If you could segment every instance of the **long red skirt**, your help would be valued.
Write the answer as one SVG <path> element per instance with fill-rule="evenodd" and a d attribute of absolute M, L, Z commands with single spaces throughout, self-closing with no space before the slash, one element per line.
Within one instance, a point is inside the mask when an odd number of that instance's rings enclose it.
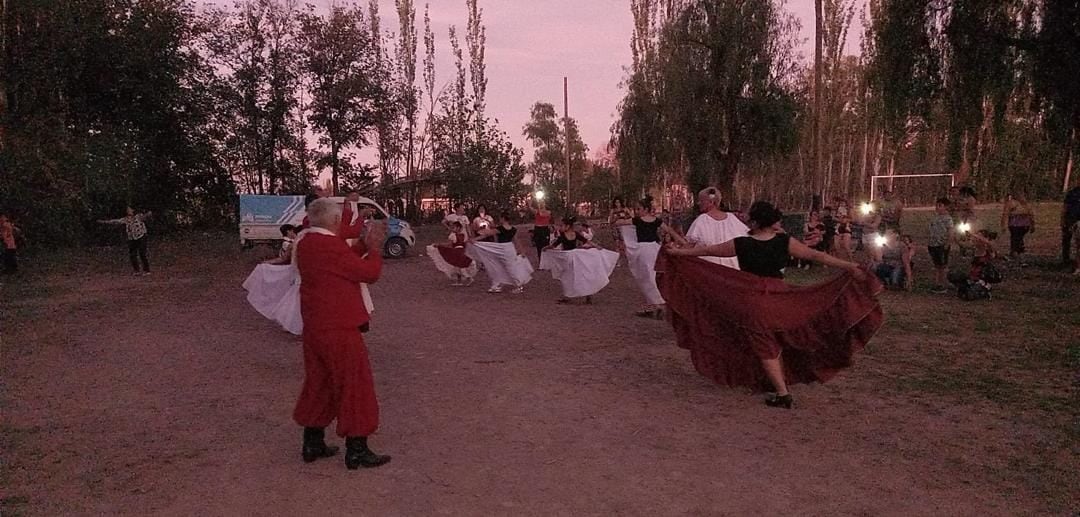
<path fill-rule="evenodd" d="M 435 246 L 439 254 L 444 261 L 454 267 L 459 268 L 467 268 L 473 263 L 472 259 L 467 256 L 465 252 L 465 247 L 456 247 L 442 244 Z"/>
<path fill-rule="evenodd" d="M 792 286 L 778 279 L 765 278 L 691 257 L 675 257 L 662 252 L 656 267 L 658 285 L 667 305 L 679 346 L 689 350 L 697 371 L 718 384 L 760 391 L 769 385 L 760 360 L 782 357 L 786 381 L 791 384 L 828 381 L 841 370 L 852 365 L 854 354 L 862 350 L 883 323 L 883 313 L 876 296 L 884 289 L 874 275 L 868 273 L 860 280 L 849 271 L 813 286 Z"/>

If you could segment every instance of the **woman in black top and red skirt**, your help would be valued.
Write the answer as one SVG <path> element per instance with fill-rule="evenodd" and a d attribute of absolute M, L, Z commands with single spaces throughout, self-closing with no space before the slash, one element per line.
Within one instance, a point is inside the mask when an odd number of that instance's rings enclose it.
<path fill-rule="evenodd" d="M 855 263 L 840 260 L 791 238 L 780 229 L 781 212 L 770 204 L 758 201 L 750 208 L 751 235 L 713 246 L 690 248 L 669 247 L 657 268 L 663 293 L 681 346 L 690 350 L 697 371 L 721 384 L 759 389 L 768 382 L 776 393 L 765 401 L 768 406 L 791 408 L 793 400 L 786 386 L 790 383 L 826 381 L 851 364 L 852 355 L 863 348 L 882 323 L 882 312 L 876 298 L 883 286 Z M 815 286 L 794 286 L 783 283 L 783 271 L 792 257 L 842 269 L 845 273 Z M 741 271 L 682 256 L 738 257 Z"/>

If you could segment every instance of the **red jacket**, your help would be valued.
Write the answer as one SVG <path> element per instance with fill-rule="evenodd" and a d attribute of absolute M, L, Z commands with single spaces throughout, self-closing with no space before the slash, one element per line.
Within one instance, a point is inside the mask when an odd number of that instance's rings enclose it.
<path fill-rule="evenodd" d="M 346 201 L 343 207 L 341 223 L 337 235 L 344 239 L 360 239 L 364 226 L 364 220 L 358 216 L 355 224 L 350 224 L 353 214 L 350 202 Z"/>
<path fill-rule="evenodd" d="M 382 259 L 378 252 L 361 258 L 363 250 L 359 248 L 350 248 L 340 236 L 309 233 L 304 236 L 297 245 L 297 263 L 301 279 L 300 293 L 301 299 L 301 311 L 305 329 L 321 330 L 332 329 L 354 329 L 368 322 L 369 316 L 364 306 L 359 283 L 375 283 L 381 275 Z"/>

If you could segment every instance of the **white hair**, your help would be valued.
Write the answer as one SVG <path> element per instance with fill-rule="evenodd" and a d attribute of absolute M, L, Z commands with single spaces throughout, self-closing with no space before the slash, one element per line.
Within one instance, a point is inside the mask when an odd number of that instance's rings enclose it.
<path fill-rule="evenodd" d="M 321 198 L 312 202 L 307 208 L 307 216 L 311 225 L 314 226 L 332 230 L 336 230 L 336 226 L 340 220 L 342 213 L 342 208 L 340 204 L 328 198 Z"/>
<path fill-rule="evenodd" d="M 715 203 L 719 203 L 721 196 L 719 189 L 710 186 L 705 188 L 698 192 L 698 199 L 704 199 L 706 198 L 711 200 Z"/>

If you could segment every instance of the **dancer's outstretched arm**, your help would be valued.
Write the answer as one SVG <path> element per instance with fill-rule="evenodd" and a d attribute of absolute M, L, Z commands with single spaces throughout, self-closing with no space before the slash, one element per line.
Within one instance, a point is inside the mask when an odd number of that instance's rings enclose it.
<path fill-rule="evenodd" d="M 789 254 L 796 259 L 805 260 L 832 267 L 854 271 L 861 271 L 860 266 L 855 263 L 839 259 L 828 254 L 811 248 L 795 239 L 789 239 L 788 250 Z"/>
<path fill-rule="evenodd" d="M 688 256 L 703 256 L 732 257 L 736 256 L 734 240 L 730 240 L 721 244 L 707 246 L 685 247 L 682 248 L 673 246 L 668 246 L 667 251 L 671 255 Z"/>

